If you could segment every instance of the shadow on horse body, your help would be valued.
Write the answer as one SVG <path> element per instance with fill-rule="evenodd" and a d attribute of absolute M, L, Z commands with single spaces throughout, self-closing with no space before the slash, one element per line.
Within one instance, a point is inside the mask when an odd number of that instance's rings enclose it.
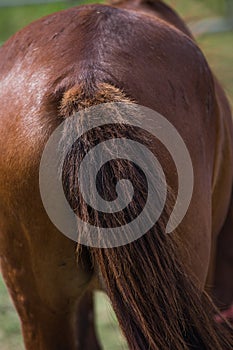
<path fill-rule="evenodd" d="M 98 349 L 99 345 L 94 333 L 92 291 L 97 288 L 103 288 L 109 296 L 130 349 L 229 349 L 233 347 L 232 333 L 229 324 L 214 322 L 214 307 L 204 290 L 206 283 L 212 286 L 216 301 L 226 309 L 233 301 L 232 261 L 233 257 L 232 212 L 231 196 L 232 184 L 232 125 L 230 108 L 222 89 L 214 78 L 204 58 L 183 22 L 173 11 L 160 1 L 123 1 L 110 6 L 98 5 L 82 6 L 53 14 L 30 25 L 9 39 L 0 50 L 0 94 L 1 98 L 0 121 L 1 136 L 0 141 L 0 252 L 2 273 L 19 314 L 26 348 L 43 350 Z M 39 166 L 42 153 L 49 136 L 62 121 L 83 108 L 100 103 L 114 101 L 135 101 L 162 114 L 175 126 L 184 140 L 190 153 L 194 170 L 194 192 L 187 214 L 176 231 L 169 235 L 165 234 L 165 227 L 177 190 L 177 175 L 173 163 L 160 143 L 154 139 L 150 143 L 143 131 L 119 129 L 117 136 L 137 138 L 155 152 L 163 166 L 170 189 L 164 213 L 151 230 L 135 242 L 117 248 L 107 249 L 81 247 L 61 234 L 48 218 L 40 198 L 39 183 Z M 71 197 L 79 160 L 83 157 L 83 149 L 75 147 L 65 168 L 66 195 Z M 107 171 L 115 176 L 119 175 L 119 166 L 112 164 Z M 135 181 L 141 178 L 136 167 L 129 174 Z M 80 210 L 88 217 L 88 208 L 83 204 Z M 101 135 L 92 134 L 92 139 L 84 141 L 90 143 Z M 107 188 L 110 192 L 115 191 L 109 181 Z M 98 213 L 93 217 L 96 223 L 100 220 Z M 137 202 L 142 203 L 139 195 Z"/>

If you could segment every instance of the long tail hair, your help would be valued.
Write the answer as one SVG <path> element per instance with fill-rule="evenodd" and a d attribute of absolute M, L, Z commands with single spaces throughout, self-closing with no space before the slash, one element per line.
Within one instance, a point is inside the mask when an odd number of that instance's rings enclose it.
<path fill-rule="evenodd" d="M 233 349 L 232 329 L 227 323 L 223 324 L 214 322 L 215 307 L 207 294 L 200 291 L 181 259 L 182 243 L 176 235 L 165 233 L 166 223 L 170 213 L 173 200 L 171 188 L 168 192 L 165 208 L 159 220 L 145 235 L 133 242 L 126 245 L 114 248 L 90 248 L 90 252 L 105 289 L 110 298 L 121 328 L 127 340 L 130 350 L 149 349 L 154 350 L 206 349 L 210 350 Z M 122 215 L 113 217 L 91 209 L 84 201 L 78 190 L 78 167 L 87 151 L 93 146 L 107 138 L 122 137 L 138 140 L 149 148 L 153 140 L 141 130 L 130 128 L 122 124 L 115 128 L 98 128 L 85 135 L 72 148 L 63 165 L 63 179 L 64 189 L 68 200 L 76 214 L 98 227 L 109 227 L 109 225 L 127 224 L 145 204 L 146 198 L 146 182 L 140 169 L 133 164 L 127 163 L 125 159 L 120 159 L 116 162 L 109 162 L 98 179 L 100 192 L 109 200 L 114 199 L 117 179 L 122 178 L 129 178 L 138 191 L 133 198 L 134 202 L 129 210 Z M 64 96 L 61 106 L 61 113 L 65 118 L 78 110 L 100 103 L 115 101 L 128 101 L 121 91 L 113 86 L 106 84 L 101 84 L 85 90 L 82 86 L 76 86 Z M 118 110 L 111 111 L 117 116 Z"/>

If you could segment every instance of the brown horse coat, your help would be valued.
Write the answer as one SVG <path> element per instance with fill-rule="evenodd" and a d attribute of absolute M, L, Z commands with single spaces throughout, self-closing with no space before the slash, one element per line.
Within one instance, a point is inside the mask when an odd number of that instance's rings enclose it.
<path fill-rule="evenodd" d="M 186 27 L 176 14 L 160 1 L 121 2 L 115 6 L 92 5 L 74 8 L 54 14 L 31 24 L 8 40 L 0 49 L 0 94 L 1 98 L 0 119 L 0 251 L 2 272 L 21 319 L 26 349 L 46 350 L 59 349 L 98 349 L 91 324 L 83 334 L 80 320 L 85 314 L 78 304 L 78 338 L 75 348 L 73 319 L 77 305 L 84 293 L 94 287 L 98 272 L 110 297 L 130 349 L 186 349 L 190 348 L 229 349 L 233 344 L 231 339 L 226 339 L 222 327 L 214 324 L 212 307 L 204 295 L 203 303 L 199 291 L 205 285 L 208 271 L 214 271 L 213 266 L 217 236 L 222 228 L 229 209 L 232 184 L 232 126 L 230 109 L 226 98 L 221 88 L 214 78 L 203 55 L 191 37 Z M 104 101 L 98 96 L 109 96 L 105 99 L 110 102 L 119 92 L 120 99 L 133 100 L 162 114 L 176 127 L 186 144 L 192 159 L 194 170 L 194 192 L 189 209 L 177 232 L 165 239 L 163 221 L 151 231 L 157 233 L 152 237 L 150 232 L 132 245 L 111 250 L 82 248 L 77 264 L 76 257 L 76 244 L 61 234 L 50 221 L 43 207 L 39 193 L 38 172 L 41 156 L 47 139 L 62 120 L 80 108 L 81 100 L 85 100 L 83 107 Z M 177 180 L 172 161 L 163 157 L 165 150 L 155 142 L 156 150 L 162 159 L 169 184 L 176 194 Z M 221 283 L 227 283 L 225 278 L 220 284 L 221 271 L 215 274 L 218 298 L 222 296 Z M 222 302 L 229 304 L 233 299 L 232 286 L 227 285 L 228 299 L 222 297 Z M 102 87 L 111 86 L 115 92 L 110 97 Z M 232 236 L 228 229 L 224 239 L 232 244 Z M 223 244 L 221 261 L 225 264 L 225 249 Z M 91 310 L 90 302 L 87 298 L 87 309 Z M 175 251 L 177 241 L 180 255 Z M 226 260 L 233 257 L 230 251 Z M 230 275 L 233 270 L 228 266 Z"/>

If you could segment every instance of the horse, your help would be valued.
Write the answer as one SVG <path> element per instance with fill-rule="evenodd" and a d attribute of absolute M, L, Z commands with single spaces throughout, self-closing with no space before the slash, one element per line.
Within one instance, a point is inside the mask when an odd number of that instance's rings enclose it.
<path fill-rule="evenodd" d="M 231 306 L 233 299 L 233 249 L 232 220 L 233 140 L 231 111 L 225 93 L 212 72 L 204 56 L 182 19 L 169 7 L 160 0 L 122 0 L 103 4 L 79 6 L 50 15 L 31 24 L 14 35 L 0 49 L 0 94 L 1 98 L 0 119 L 0 253 L 2 274 L 19 315 L 26 349 L 50 350 L 101 349 L 94 329 L 93 292 L 99 288 L 108 294 L 117 318 L 130 350 L 233 349 L 232 327 L 216 306 L 225 311 Z M 42 202 L 39 184 L 39 171 L 42 154 L 51 135 L 64 121 L 69 121 L 75 113 L 81 113 L 83 119 L 87 110 L 105 103 L 119 124 L 95 128 L 73 145 L 65 159 L 62 171 L 62 181 L 66 198 L 75 213 L 95 225 L 104 224 L 106 228 L 119 221 L 126 225 L 145 204 L 147 184 L 140 169 L 124 159 L 108 163 L 98 180 L 105 199 L 112 201 L 116 196 L 117 179 L 128 178 L 134 186 L 135 192 L 131 209 L 121 216 L 109 216 L 89 208 L 79 194 L 77 187 L 78 167 L 88 149 L 107 138 L 124 138 L 137 140 L 157 156 L 163 168 L 168 186 L 164 209 L 156 223 L 141 237 L 125 245 L 107 248 L 84 245 L 68 238 L 51 222 Z M 166 233 L 166 226 L 177 196 L 179 183 L 174 162 L 162 143 L 144 130 L 123 124 L 120 103 L 125 103 L 132 112 L 135 104 L 157 112 L 176 128 L 184 141 L 192 160 L 194 175 L 194 188 L 190 204 L 182 221 L 172 233 Z M 68 127 L 63 136 L 70 137 Z"/>

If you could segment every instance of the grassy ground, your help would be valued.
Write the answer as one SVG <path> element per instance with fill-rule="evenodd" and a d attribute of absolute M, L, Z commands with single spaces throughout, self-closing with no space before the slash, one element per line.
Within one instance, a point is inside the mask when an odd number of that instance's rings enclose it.
<path fill-rule="evenodd" d="M 233 75 L 232 71 L 233 53 L 233 49 L 232 45 L 233 39 L 233 32 L 229 33 L 224 33 L 205 36 L 198 38 L 198 42 L 206 55 L 212 68 L 223 84 L 233 104 Z M 27 6 L 22 8 L 0 9 L 0 42 L 4 41 L 15 32 L 33 20 L 47 14 L 67 7 L 67 4 L 58 3 L 57 4 L 38 6 Z M 23 350 L 19 321 L 3 282 L 0 277 L 0 350 Z M 96 297 L 97 329 L 101 338 L 104 338 L 104 349 L 109 350 L 126 349 L 126 345 L 120 337 L 115 316 L 106 298 L 100 292 Z M 166 1 L 174 6 L 189 22 L 213 14 L 211 9 L 207 6 L 203 6 L 203 1 L 181 0 L 171 0 Z M 82 3 L 77 1 L 76 3 Z"/>
<path fill-rule="evenodd" d="M 5 286 L 2 280 L 0 278 L 0 350 L 23 350 L 22 342 L 22 338 L 20 333 L 20 329 L 18 317 L 13 307 Z"/>

